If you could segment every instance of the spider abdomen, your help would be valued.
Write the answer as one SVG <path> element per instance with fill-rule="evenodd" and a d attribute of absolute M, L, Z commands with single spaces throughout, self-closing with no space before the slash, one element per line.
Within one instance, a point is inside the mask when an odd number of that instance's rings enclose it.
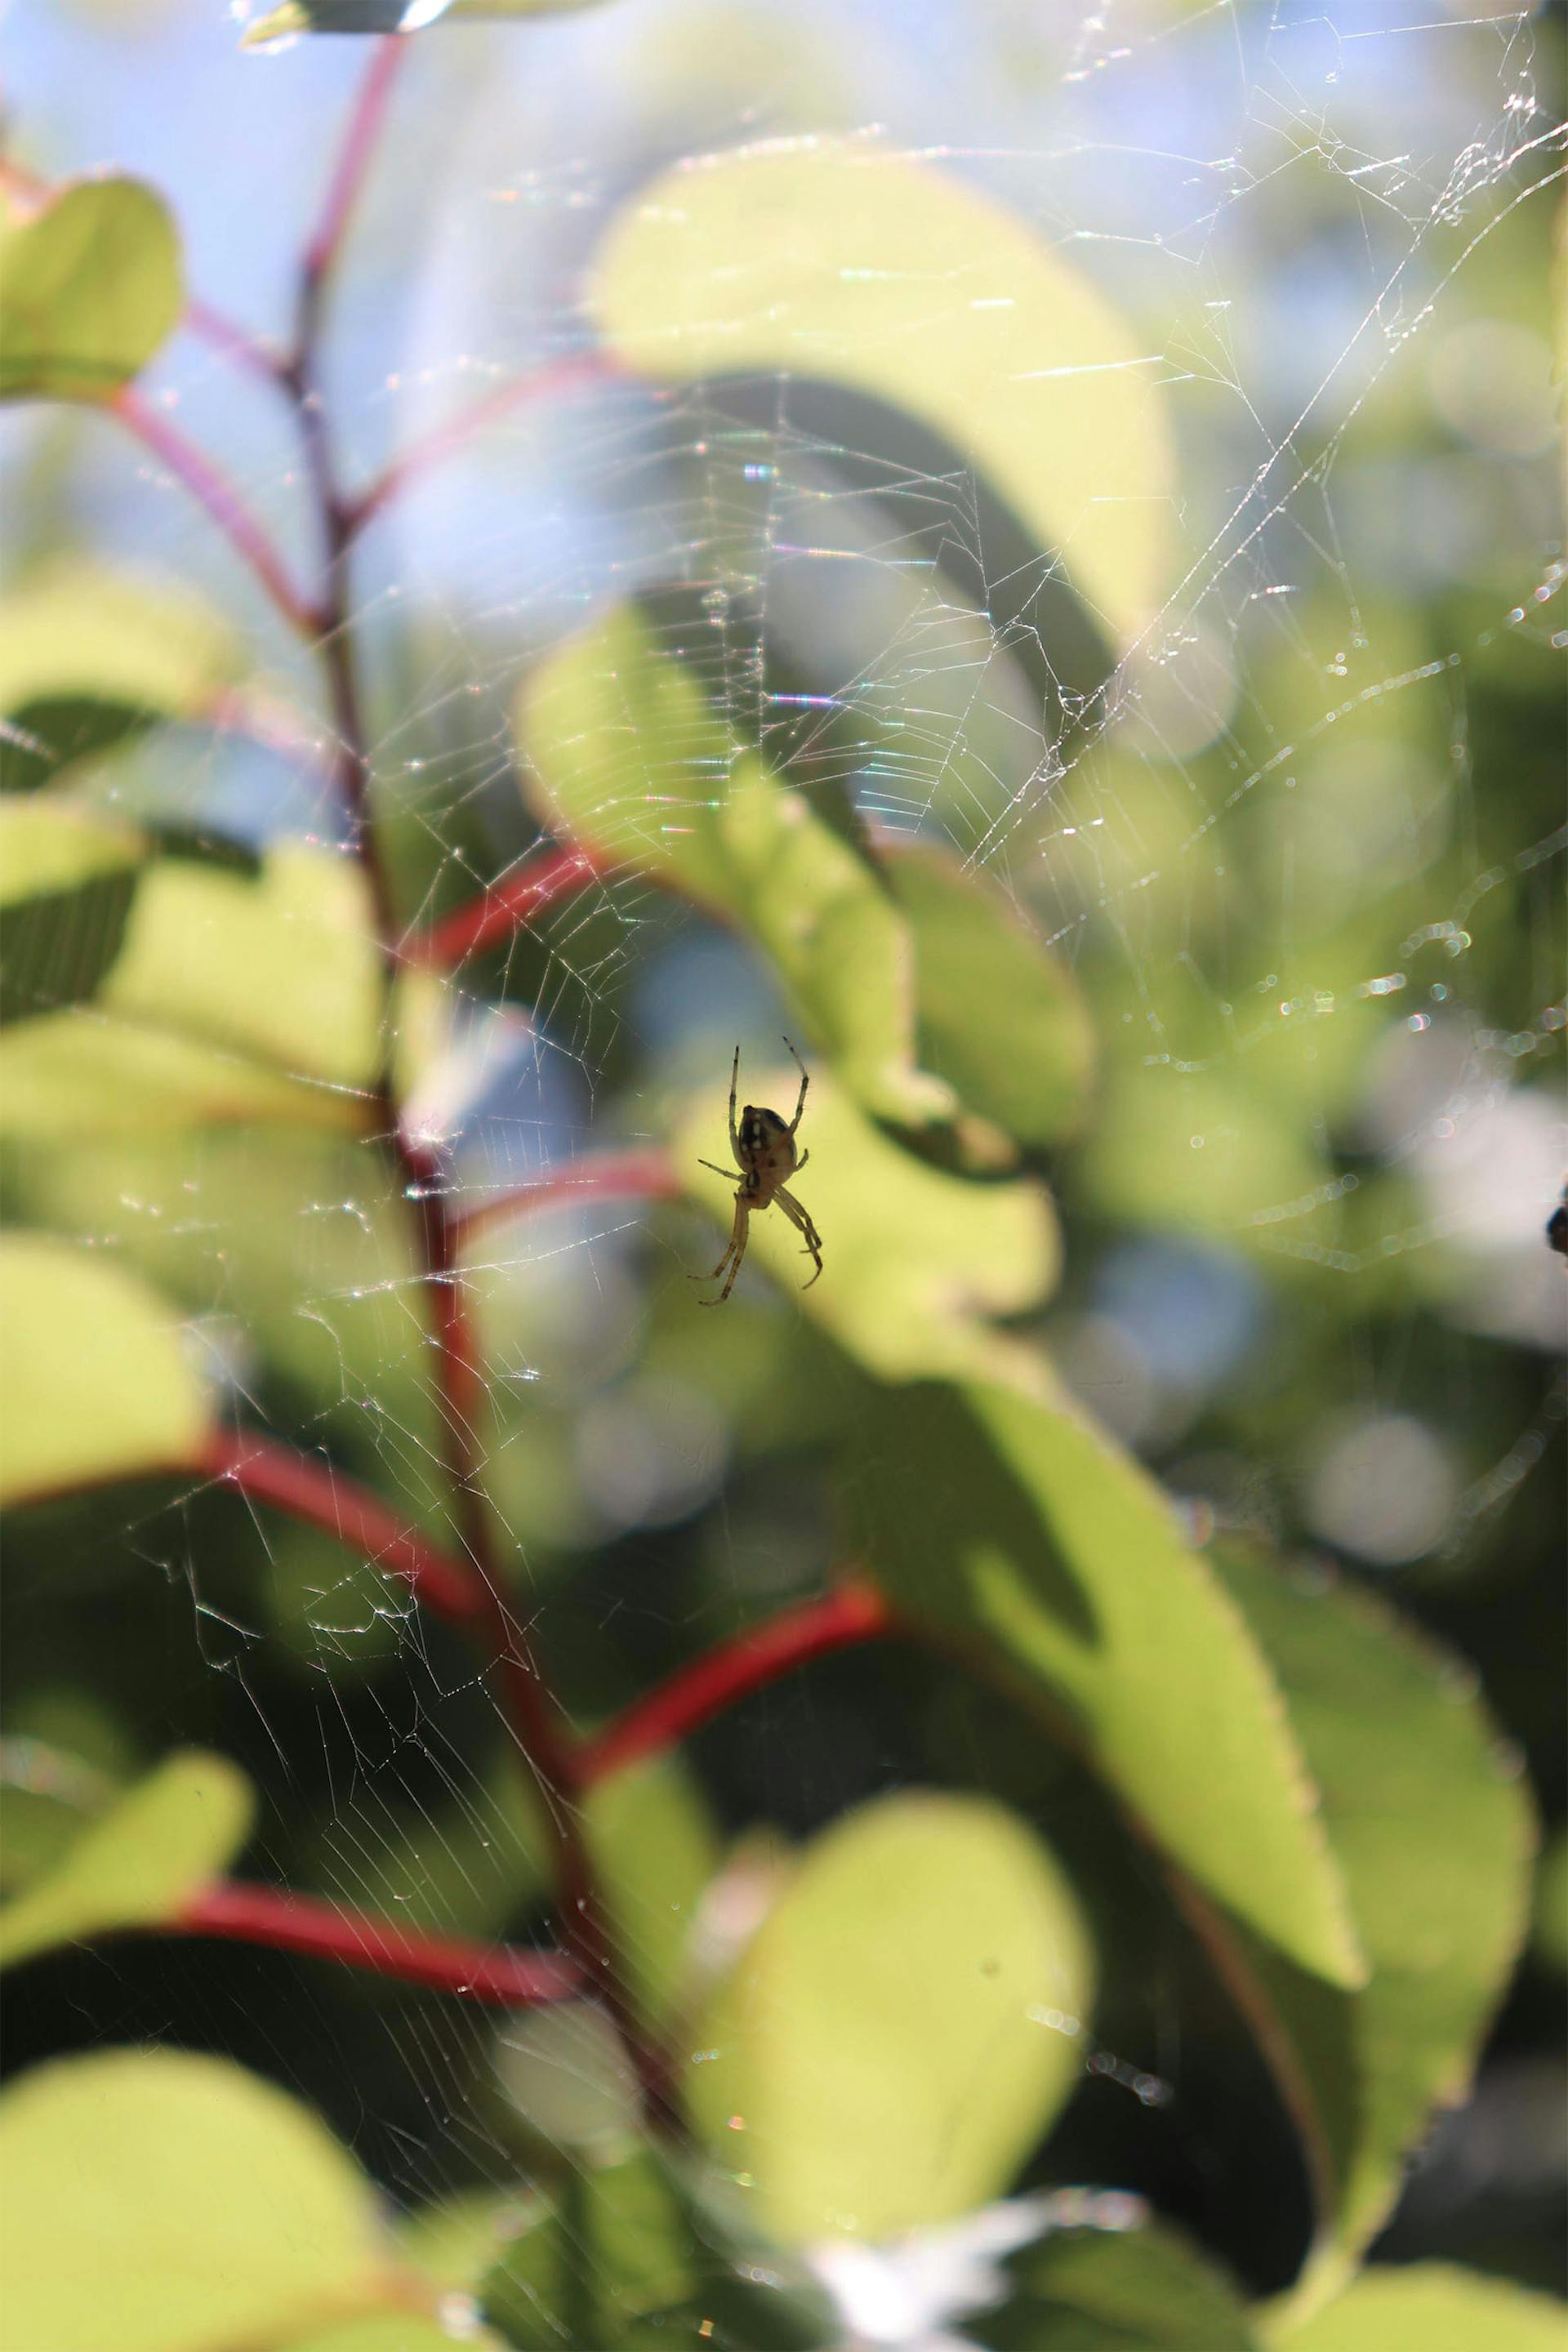
<path fill-rule="evenodd" d="M 744 1171 L 757 1181 L 760 1188 L 768 1191 L 787 1180 L 796 1168 L 795 1142 L 786 1123 L 770 1108 L 747 1105 L 743 1109 L 739 1128 L 739 1153 Z"/>

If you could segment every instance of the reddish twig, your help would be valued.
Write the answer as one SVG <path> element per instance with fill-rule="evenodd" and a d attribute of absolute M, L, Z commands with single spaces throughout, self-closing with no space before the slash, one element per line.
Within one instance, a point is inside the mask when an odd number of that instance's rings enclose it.
<path fill-rule="evenodd" d="M 577 847 L 557 847 L 539 854 L 516 873 L 501 878 L 445 916 L 408 947 L 409 961 L 426 966 L 453 971 L 469 958 L 510 938 L 516 929 L 556 900 L 596 878 L 599 870 L 589 853 Z"/>
<path fill-rule="evenodd" d="M 448 1224 L 458 1244 L 467 1244 L 480 1230 L 520 1214 L 604 1197 L 660 1200 L 678 1198 L 682 1189 L 668 1153 L 658 1147 L 634 1147 L 585 1155 L 571 1161 L 556 1174 L 458 1207 L 449 1212 Z"/>
<path fill-rule="evenodd" d="M 318 635 L 322 619 L 296 590 L 276 549 L 233 485 L 213 459 L 129 388 L 121 392 L 110 405 L 110 411 L 163 462 L 200 505 L 249 569 L 293 631 L 310 639 Z"/>
<path fill-rule="evenodd" d="M 564 355 L 521 375 L 508 380 L 402 451 L 351 502 L 353 530 L 364 528 L 411 480 L 466 446 L 500 417 L 538 402 L 590 385 L 616 380 L 619 372 L 608 355 L 597 350 Z"/>
<path fill-rule="evenodd" d="M 772 1685 L 811 1660 L 884 1636 L 896 1629 L 893 1614 L 879 1591 L 863 1577 L 850 1577 L 826 1597 L 785 1610 L 706 1652 L 626 1709 L 579 1751 L 578 1769 L 585 1788 L 629 1765 L 677 1745 L 742 1697 Z"/>
<path fill-rule="evenodd" d="M 470 1623 L 487 1613 L 485 1602 L 476 1592 L 466 1563 L 448 1556 L 430 1538 L 398 1517 L 374 1494 L 337 1469 L 256 1433 L 216 1432 L 207 1439 L 203 1465 L 210 1476 L 228 1482 L 253 1501 L 268 1505 L 361 1552 L 384 1570 L 406 1580 L 421 1601 L 451 1622 Z"/>
<path fill-rule="evenodd" d="M 582 1995 L 583 1974 L 574 1962 L 561 1954 L 481 1944 L 421 1933 L 356 1911 L 258 1885 L 220 1880 L 188 1900 L 172 1925 L 174 1933 L 244 1942 L 325 1959 L 481 2002 L 513 2007 L 542 2004 Z"/>
<path fill-rule="evenodd" d="M 403 57 L 403 42 L 394 34 L 378 38 L 366 72 L 359 87 L 349 124 L 342 142 L 319 219 L 302 258 L 304 278 L 319 286 L 329 277 L 342 247 L 380 135 Z"/>

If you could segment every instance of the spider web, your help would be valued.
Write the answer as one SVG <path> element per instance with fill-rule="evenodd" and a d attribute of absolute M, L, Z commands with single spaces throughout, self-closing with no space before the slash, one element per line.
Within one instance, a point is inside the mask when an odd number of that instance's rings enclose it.
<path fill-rule="evenodd" d="M 1177 436 L 1184 578 L 1135 647 L 1110 668 L 1037 548 L 947 449 L 813 385 L 578 386 L 508 412 L 406 487 L 359 548 L 353 584 L 379 806 L 412 925 L 528 856 L 540 837 L 518 792 L 508 708 L 532 661 L 611 598 L 660 597 L 671 659 L 694 649 L 735 733 L 893 839 L 936 839 L 994 880 L 1084 980 L 1108 1059 L 1110 1141 L 1061 1160 L 1069 1275 L 1045 1334 L 1074 1385 L 1209 1520 L 1330 1547 L 1464 1636 L 1507 1549 L 1550 1545 L 1539 1462 L 1562 1416 L 1562 1285 L 1539 1240 L 1568 1151 L 1561 1079 L 1561 654 L 1567 644 L 1545 259 L 1563 142 L 1555 23 L 1375 0 L 1336 5 L 994 9 L 627 5 L 552 22 L 430 35 L 416 47 L 334 308 L 330 391 L 347 473 L 363 478 L 479 396 L 585 348 L 581 267 L 621 203 L 656 170 L 710 150 L 822 131 L 872 136 L 995 194 L 1145 333 Z M 810 1407 L 760 1278 L 694 1339 L 684 1273 L 710 1246 L 680 1216 L 605 1201 L 495 1226 L 471 1277 L 488 1348 L 484 1478 L 514 1566 L 511 1602 L 589 1717 L 768 1606 L 820 1590 L 834 1562 L 820 1445 L 847 1391 Z M 88 1516 L 74 1587 L 146 1685 L 104 1684 L 86 1744 L 129 1754 L 197 1736 L 242 1756 L 273 1800 L 270 1864 L 338 1904 L 483 1937 L 529 1924 L 529 1797 L 479 1660 L 387 1582 L 321 1540 L 196 1488 Z M 432 1519 L 441 1444 L 396 1189 L 363 1150 L 213 1134 L 52 1168 L 47 1214 L 98 1246 L 186 1286 L 215 1381 Z M 321 2104 L 400 2200 L 513 2181 L 529 2154 L 508 2079 L 559 2147 L 588 2149 L 616 2095 L 582 2024 L 516 2021 L 258 1953 L 157 1947 L 73 1958 L 39 2011 L 39 2046 L 157 2033 L 231 2050 Z M 461 1186 L 482 1197 L 655 1130 L 657 1100 L 769 1046 L 783 1022 L 761 968 L 632 875 L 612 876 L 536 919 L 487 976 L 451 982 L 455 1045 L 428 1110 Z M 15 0 L 9 109 L 51 173 L 111 161 L 155 178 L 180 211 L 196 283 L 270 337 L 362 50 L 326 41 L 248 58 L 212 12 L 174 5 L 132 26 Z M 205 587 L 237 621 L 280 728 L 268 742 L 188 730 L 112 771 L 116 801 L 264 839 L 344 840 L 316 679 L 174 481 L 107 431 L 22 415 L 0 452 L 13 509 Z M 804 1832 L 872 1790 L 953 1769 L 1009 1792 L 1007 1759 L 911 1666 L 847 1658 L 754 1701 L 696 1744 L 693 1769 L 723 1831 Z M 1239 2053 L 1170 1957 L 1091 2043 L 1065 2175 L 1147 2186 L 1226 2238 L 1195 2177 L 1236 2178 Z M 313 530 L 286 416 L 185 336 L 152 381 L 308 569 Z M 1095 1853 L 1111 1835 L 1090 1792 L 1064 1778 L 1023 1794 Z M 1553 1805 L 1561 1773 L 1503 1659 L 1479 1658 Z M 22 1644 L 17 1721 L 58 1732 L 63 1701 Z M 744 1851 L 699 1918 L 718 1937 L 757 1864 Z"/>

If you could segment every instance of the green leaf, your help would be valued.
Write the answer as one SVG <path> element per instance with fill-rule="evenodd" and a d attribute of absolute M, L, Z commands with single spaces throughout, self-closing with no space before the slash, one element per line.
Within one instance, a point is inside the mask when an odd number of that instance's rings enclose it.
<path fill-rule="evenodd" d="M 119 952 L 147 845 L 142 835 L 59 801 L 0 802 L 0 1024 L 91 997 Z"/>
<path fill-rule="evenodd" d="M 601 0 L 283 0 L 244 31 L 241 47 L 261 47 L 303 33 L 374 36 L 418 31 L 442 19 L 504 18 L 576 12 Z"/>
<path fill-rule="evenodd" d="M 1027 1148 L 1047 1147 L 1076 1132 L 1087 1115 L 1095 1064 L 1095 1034 L 1087 1002 L 1070 971 L 1033 935 L 1006 895 L 984 874 L 963 867 L 949 853 L 925 846 L 885 851 L 883 866 L 911 929 L 915 946 L 919 1047 L 921 1062 L 951 1085 L 963 1106 Z"/>
<path fill-rule="evenodd" d="M 487 2330 L 466 2328 L 459 2338 L 436 2317 L 418 2313 L 383 2312 L 332 2326 L 277 2346 L 276 2352 L 454 2352 L 455 2344 L 468 2352 L 502 2352 L 502 2340 Z"/>
<path fill-rule="evenodd" d="M 273 2085 L 220 2059 L 163 2051 L 127 2050 L 47 2063 L 20 2077 L 0 2099 L 0 2222 L 8 2340 L 40 2352 L 216 2352 L 218 2347 L 269 2343 L 334 2315 L 395 2299 L 372 2187 L 316 2116 Z"/>
<path fill-rule="evenodd" d="M 220 1755 L 188 1749 L 173 1755 L 78 1836 L 56 1868 L 0 1912 L 0 1968 L 65 1942 L 84 1942 L 118 1928 L 155 1926 L 174 1919 L 187 1898 L 224 1869 L 247 1837 L 255 1806 L 246 1776 Z"/>
<path fill-rule="evenodd" d="M 1168 1055 L 1134 1067 L 1124 1065 L 1108 1081 L 1104 1110 L 1084 1149 L 1077 1188 L 1099 1216 L 1159 1228 L 1220 1235 L 1234 1245 L 1271 1250 L 1278 1244 L 1280 1218 L 1306 1207 L 1328 1178 L 1328 1162 L 1311 1133 L 1305 1108 L 1287 1108 L 1270 1098 L 1248 1072 L 1233 1067 L 1177 1067 Z"/>
<path fill-rule="evenodd" d="M 0 713 L 39 748 L 0 740 L 0 789 L 32 789 L 81 760 L 101 753 L 154 721 L 204 717 L 237 667 L 237 650 L 229 634 L 199 598 L 170 583 L 66 558 L 30 570 L 21 584 L 0 598 Z"/>
<path fill-rule="evenodd" d="M 1032 1181 L 976 1184 L 921 1161 L 889 1139 L 827 1076 L 813 1074 L 798 1142 L 810 1150 L 809 1163 L 789 1188 L 810 1212 L 821 1234 L 825 1272 L 812 1286 L 799 1233 L 776 1208 L 752 1216 L 748 1253 L 850 1354 L 883 1381 L 902 1381 L 942 1372 L 1005 1371 L 1021 1355 L 1020 1344 L 991 1329 L 988 1318 L 1020 1312 L 1043 1301 L 1056 1276 L 1058 1246 L 1049 1197 Z M 695 1200 L 728 1236 L 733 1217 L 733 1183 L 696 1162 L 727 1160 L 727 1087 L 697 1098 L 685 1112 L 670 1144 L 678 1170 Z M 742 1068 L 742 1094 L 790 1114 L 798 1083 L 783 1061 L 765 1072 Z"/>
<path fill-rule="evenodd" d="M 0 1737 L 0 1895 L 10 1898 L 53 1869 L 89 1822 L 111 1805 L 118 1792 L 116 1780 L 94 1764 L 19 1727 Z"/>
<path fill-rule="evenodd" d="M 485 2281 L 479 2296 L 485 2315 L 519 2352 L 626 2352 L 648 2345 L 704 2342 L 726 2352 L 812 2352 L 830 2342 L 833 2332 L 825 2299 L 793 2255 L 760 2242 L 750 2218 L 719 2183 L 703 2178 L 681 2158 L 632 2145 L 612 2162 L 574 2165 L 553 2200 L 541 2200 Z"/>
<path fill-rule="evenodd" d="M 690 1770 L 679 1757 L 653 1758 L 597 1783 L 584 1801 L 585 1831 L 635 1996 L 646 2015 L 666 2018 L 680 1991 L 686 1950 L 702 1894 L 720 1865 L 721 1851 L 714 1824 Z"/>
<path fill-rule="evenodd" d="M 368 885 L 357 862 L 294 840 L 270 847 L 255 879 L 206 864 L 167 858 L 149 870 L 132 908 L 123 949 L 102 994 L 107 1009 L 134 1023 L 181 1031 L 271 1062 L 289 1074 L 342 1089 L 364 1089 L 374 1082 L 380 1058 L 383 965 L 372 926 Z"/>
<path fill-rule="evenodd" d="M 231 1050 L 169 1031 L 110 1018 L 96 1006 L 70 1008 L 0 1028 L 0 1137 L 34 1143 L 62 1143 L 110 1137 L 163 1136 L 178 1129 L 228 1125 L 298 1127 L 339 1134 L 362 1132 L 372 1117 L 363 1097 L 289 1075 Z"/>
<path fill-rule="evenodd" d="M 1250 1954 L 1322 2137 L 1333 2213 L 1298 2294 L 1314 2304 L 1340 2283 L 1393 2206 L 1405 2157 L 1423 2133 L 1433 2105 L 1458 2101 L 1525 1929 L 1533 1834 L 1528 1801 L 1518 1779 L 1506 1777 L 1499 1737 L 1476 1697 L 1469 1670 L 1404 1625 L 1373 1595 L 1321 1577 L 1290 1577 L 1266 1559 L 1234 1556 L 1215 1563 L 1280 1678 L 1306 1759 L 1322 1795 L 1324 1822 L 1344 1877 L 1372 1976 L 1355 1995 L 1307 1978 L 1268 1950 Z"/>
<path fill-rule="evenodd" d="M 1121 2231 L 1053 2227 L 1010 2267 L 1018 2284 L 1005 2305 L 963 2320 L 964 2334 L 996 2352 L 1255 2352 L 1258 2343 L 1234 2287 L 1178 2233 L 1159 2224 Z"/>
<path fill-rule="evenodd" d="M 600 252 L 592 299 L 607 348 L 623 366 L 664 382 L 771 373 L 821 380 L 882 401 L 933 427 L 1011 504 L 1033 545 L 1060 550 L 1068 579 L 1118 647 L 1135 638 L 1175 584 L 1174 479 L 1158 340 L 1130 326 L 1086 276 L 1058 257 L 1013 213 L 964 182 L 870 140 L 816 138 L 766 142 L 682 163 L 636 193 Z"/>
<path fill-rule="evenodd" d="M 1568 2312 L 1560 2301 L 1501 2280 L 1439 2263 L 1364 2271 L 1344 2294 L 1301 2326 L 1270 2334 L 1269 2342 L 1289 2347 L 1289 2352 L 1562 2352 L 1568 2336 Z"/>
<path fill-rule="evenodd" d="M 763 2223 L 787 2243 L 839 2231 L 875 2239 L 966 2211 L 1003 2188 L 1069 2093 L 1082 2064 L 1076 2026 L 1093 2004 L 1094 1958 L 1074 1895 L 1052 1858 L 1014 1816 L 986 1801 L 913 1793 L 880 1799 L 840 1821 L 816 1840 L 698 2027 L 685 2086 L 688 2107 L 710 2147 L 746 2169 Z"/>
<path fill-rule="evenodd" d="M 846 1510 L 871 1570 L 907 1615 L 994 1664 L 999 1679 L 1042 1702 L 1166 1857 L 1310 1971 L 1351 1986 L 1364 1977 L 1338 1872 L 1314 1810 L 1316 1799 L 1264 1656 L 1207 1563 L 1184 1542 L 1172 1508 L 1149 1478 L 1049 1386 L 1040 1369 L 1032 1393 L 1016 1385 L 921 1386 L 871 1399 L 853 1435 L 853 1475 L 845 1480 Z"/>
<path fill-rule="evenodd" d="M 200 1385 L 181 1348 L 175 1315 L 155 1293 L 124 1270 L 43 1234 L 16 1233 L 0 1240 L 0 1328 L 7 1336 L 0 1359 L 0 1502 L 10 1502 L 115 1477 L 192 1466 L 200 1459 L 208 1418 Z"/>
<path fill-rule="evenodd" d="M 531 761 L 525 790 L 539 821 L 584 845 L 611 874 L 647 876 L 741 930 L 767 960 L 801 1023 L 833 1059 L 841 1080 L 875 1116 L 921 1126 L 952 1113 L 951 1090 L 914 1067 L 914 971 L 909 929 L 881 875 L 816 811 L 809 798 L 773 775 L 754 751 L 738 749 L 689 664 L 660 647 L 649 622 L 636 606 L 621 605 L 558 646 L 527 680 L 519 705 L 518 728 Z"/>
<path fill-rule="evenodd" d="M 53 193 L 38 211 L 21 215 L 0 205 L 0 399 L 48 398 L 107 404 L 145 366 L 177 323 L 184 303 L 178 236 L 166 206 L 149 186 L 128 177 L 108 177 L 74 183 Z"/>

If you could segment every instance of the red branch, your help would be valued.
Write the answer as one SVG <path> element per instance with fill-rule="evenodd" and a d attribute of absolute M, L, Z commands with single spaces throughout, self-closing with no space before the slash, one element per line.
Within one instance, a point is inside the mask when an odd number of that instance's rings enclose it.
<path fill-rule="evenodd" d="M 594 351 L 565 355 L 504 383 L 404 450 L 350 502 L 353 530 L 361 530 L 414 478 L 463 448 L 499 418 L 539 401 L 616 378 L 617 371 L 606 353 Z"/>
<path fill-rule="evenodd" d="M 560 1172 L 448 1211 L 448 1225 L 458 1247 L 469 1242 L 477 1233 L 497 1223 L 525 1213 L 605 1197 L 660 1200 L 679 1197 L 681 1188 L 668 1153 L 658 1147 L 634 1147 L 584 1155 L 567 1163 Z"/>
<path fill-rule="evenodd" d="M 582 1972 L 562 1954 L 479 1944 L 421 1933 L 360 1913 L 262 1886 L 219 1880 L 187 1901 L 172 1927 L 184 1935 L 235 1940 L 322 1958 L 486 2003 L 520 2007 L 572 1998 L 584 1990 Z"/>
<path fill-rule="evenodd" d="M 589 853 L 578 847 L 556 847 L 539 855 L 509 877 L 501 878 L 442 919 L 405 950 L 410 961 L 450 971 L 472 956 L 510 938 L 518 928 L 559 898 L 595 879 L 598 869 Z"/>
<path fill-rule="evenodd" d="M 290 628 L 302 636 L 315 638 L 321 621 L 291 583 L 278 551 L 233 485 L 213 460 L 199 447 L 128 388 L 118 394 L 110 410 L 164 464 L 205 510 L 265 590 Z"/>
<path fill-rule="evenodd" d="M 302 270 L 308 279 L 319 282 L 330 274 L 344 238 L 381 131 L 403 56 L 403 44 L 396 35 L 381 38 L 356 96 L 353 115 L 342 143 L 318 224 L 304 255 Z"/>
<path fill-rule="evenodd" d="M 784 1611 L 704 1654 L 626 1709 L 579 1751 L 579 1776 L 584 1788 L 631 1764 L 678 1744 L 742 1698 L 777 1681 L 812 1659 L 882 1637 L 895 1630 L 895 1619 L 884 1597 L 868 1580 L 851 1576 L 826 1597 Z"/>
<path fill-rule="evenodd" d="M 449 1621 L 471 1622 L 487 1615 L 489 1601 L 463 1563 L 445 1553 L 431 1538 L 401 1518 L 376 1496 L 335 1468 L 255 1433 L 218 1432 L 208 1437 L 202 1465 L 210 1475 L 229 1482 L 254 1501 L 265 1503 L 362 1552 L 386 1571 L 405 1578 L 419 1598 Z"/>

